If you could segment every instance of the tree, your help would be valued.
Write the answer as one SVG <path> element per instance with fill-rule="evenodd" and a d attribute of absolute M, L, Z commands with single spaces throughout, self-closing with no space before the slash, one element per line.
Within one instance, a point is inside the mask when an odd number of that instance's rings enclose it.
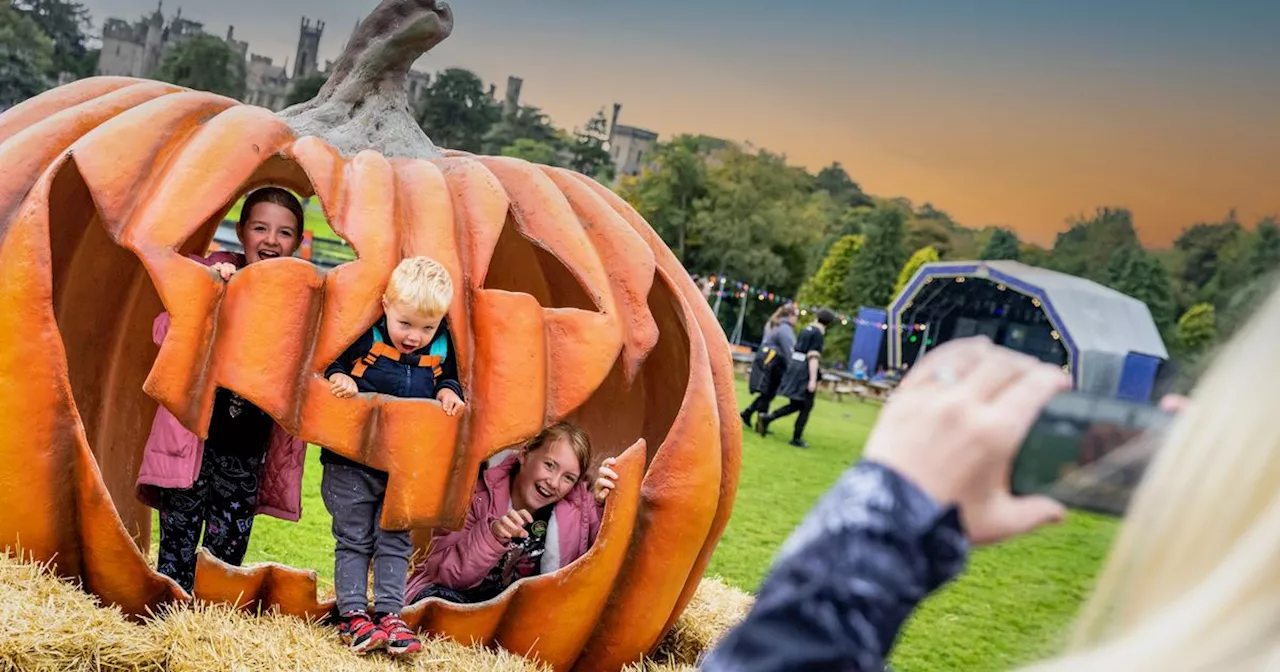
<path fill-rule="evenodd" d="M 1031 266 L 1046 267 L 1049 263 L 1051 252 L 1037 245 L 1030 243 L 1023 243 L 1020 249 L 1019 256 L 1019 260 L 1023 263 Z"/>
<path fill-rule="evenodd" d="M 53 44 L 32 19 L 6 4 L 0 6 L 0 110 L 7 109 L 49 88 L 49 81 L 45 74 L 53 61 Z"/>
<path fill-rule="evenodd" d="M 1124 209 L 1099 208 L 1091 219 L 1072 219 L 1070 228 L 1058 235 L 1048 261 L 1048 267 L 1068 274 L 1103 282 L 1113 255 L 1125 249 L 1139 247 L 1130 212 Z"/>
<path fill-rule="evenodd" d="M 878 307 L 887 306 L 893 297 L 893 292 L 898 274 L 905 260 L 903 249 L 904 225 L 904 215 L 900 209 L 889 207 L 880 207 L 867 228 L 866 241 L 854 264 L 853 272 L 848 279 L 851 295 L 858 298 L 863 304 Z"/>
<path fill-rule="evenodd" d="M 692 269 L 750 279 L 753 285 L 757 284 L 790 294 L 798 288 L 810 270 L 809 261 L 813 248 L 825 238 L 831 225 L 823 208 L 814 204 L 829 203 L 829 195 L 812 193 L 811 178 L 803 169 L 787 165 L 783 156 L 764 151 L 754 152 L 731 146 L 714 154 L 714 162 L 706 167 L 707 192 L 705 197 L 694 203 L 694 213 L 689 228 L 687 256 Z"/>
<path fill-rule="evenodd" d="M 982 260 L 1009 260 L 1018 261 L 1021 257 L 1019 240 L 1016 234 L 1009 230 L 1002 228 L 997 228 L 993 233 L 991 238 L 981 255 Z"/>
<path fill-rule="evenodd" d="M 853 181 L 840 163 L 837 161 L 819 171 L 814 181 L 814 188 L 828 192 L 834 201 L 842 207 L 847 208 L 873 205 L 872 200 L 865 194 L 857 183 Z"/>
<path fill-rule="evenodd" d="M 1255 232 L 1257 238 L 1251 263 L 1251 270 L 1254 277 L 1280 268 L 1280 225 L 1275 218 L 1268 217 L 1258 223 Z"/>
<path fill-rule="evenodd" d="M 521 138 L 501 150 L 501 155 L 523 159 L 530 162 L 553 166 L 558 165 L 559 153 L 556 148 L 546 143 L 526 138 Z"/>
<path fill-rule="evenodd" d="M 932 247 L 926 247 L 916 250 L 903 266 L 894 289 L 893 296 L 898 296 L 924 264 L 940 261 L 940 257 L 936 249 Z"/>
<path fill-rule="evenodd" d="M 1198 223 L 1185 230 L 1174 243 L 1175 248 L 1184 254 L 1178 279 L 1197 290 L 1207 286 L 1219 270 L 1218 260 L 1222 250 L 1235 241 L 1244 232 L 1232 213 L 1221 223 Z"/>
<path fill-rule="evenodd" d="M 940 258 L 947 257 L 953 251 L 952 233 L 946 222 L 936 219 L 922 219 L 913 217 L 907 221 L 904 243 L 905 249 L 918 250 L 927 247 L 931 247 L 936 251 Z"/>
<path fill-rule="evenodd" d="M 460 68 L 449 68 L 437 74 L 429 84 L 422 98 L 418 119 L 421 126 L 429 137 L 439 146 L 473 153 L 482 151 L 483 139 L 501 116 L 501 110 L 491 99 L 484 87 L 483 81 L 471 71 Z"/>
<path fill-rule="evenodd" d="M 610 154 L 604 147 L 608 140 L 608 121 L 602 109 L 580 130 L 576 129 L 569 150 L 571 156 L 569 167 L 574 170 L 593 177 L 605 183 L 611 182 L 614 175 L 614 166 Z"/>
<path fill-rule="evenodd" d="M 294 82 L 287 99 L 286 107 L 310 101 L 317 95 L 328 79 L 328 73 L 317 73 L 299 79 Z"/>
<path fill-rule="evenodd" d="M 836 309 L 852 311 L 858 309 L 858 303 L 853 296 L 849 294 L 847 279 L 852 272 L 854 262 L 865 241 L 862 235 L 849 235 L 841 238 L 833 245 L 816 273 L 801 286 L 797 299 L 803 305 L 827 306 Z"/>
<path fill-rule="evenodd" d="M 1173 326 L 1176 308 L 1169 274 L 1164 265 L 1147 251 L 1136 247 L 1124 247 L 1114 256 L 1105 272 L 1105 278 L 1103 283 L 1146 304 L 1158 328 L 1165 333 Z"/>
<path fill-rule="evenodd" d="M 243 57 L 235 51 L 222 39 L 209 35 L 196 35 L 180 41 L 166 56 L 154 75 L 156 79 L 193 89 L 207 91 L 237 99 L 243 98 L 245 91 L 245 63 Z"/>
<path fill-rule="evenodd" d="M 1179 318 L 1176 328 L 1176 337 L 1185 353 L 1199 353 L 1204 351 L 1216 341 L 1217 337 L 1216 310 L 1212 304 L 1200 303 L 1192 307 Z"/>
<path fill-rule="evenodd" d="M 693 220 L 695 205 L 708 196 L 708 178 L 705 164 L 700 156 L 696 139 L 689 136 L 681 136 L 656 147 L 652 156 L 656 169 L 647 169 L 636 179 L 624 181 L 619 190 L 620 195 L 639 211 L 675 253 L 683 265 L 689 268 L 688 233 Z"/>
<path fill-rule="evenodd" d="M 520 106 L 513 115 L 499 117 L 483 138 L 482 151 L 488 155 L 500 152 L 501 148 L 514 144 L 516 140 L 523 138 L 550 145 L 559 148 L 564 145 L 562 134 L 551 122 L 548 116 L 539 108 L 532 106 Z"/>
<path fill-rule="evenodd" d="M 81 3 L 68 0 L 15 0 L 11 5 L 33 20 L 42 32 L 50 38 L 53 47 L 52 58 L 43 71 L 50 79 L 56 79 L 63 72 L 69 72 L 80 78 L 91 76 L 97 65 L 97 51 L 88 51 L 86 44 L 91 23 L 89 11 Z"/>

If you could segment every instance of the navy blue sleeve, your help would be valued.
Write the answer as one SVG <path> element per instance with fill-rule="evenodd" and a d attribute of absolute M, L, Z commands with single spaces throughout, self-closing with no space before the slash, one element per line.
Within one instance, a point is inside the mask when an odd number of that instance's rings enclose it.
<path fill-rule="evenodd" d="M 364 333 L 341 354 L 338 359 L 328 365 L 323 373 L 326 380 L 335 373 L 349 374 L 356 360 L 363 356 L 371 349 L 374 342 L 372 328 Z"/>
<path fill-rule="evenodd" d="M 927 495 L 891 469 L 864 460 L 846 471 L 783 546 L 748 615 L 701 663 L 701 671 L 842 670 L 860 672 L 881 672 L 900 627 L 920 601 L 963 570 L 969 549 L 955 507 L 943 510 Z"/>
<path fill-rule="evenodd" d="M 443 331 L 446 339 L 447 349 L 447 354 L 441 365 L 441 375 L 436 381 L 437 388 L 451 389 L 461 400 L 466 401 L 458 377 L 456 353 L 450 332 L 447 327 Z"/>

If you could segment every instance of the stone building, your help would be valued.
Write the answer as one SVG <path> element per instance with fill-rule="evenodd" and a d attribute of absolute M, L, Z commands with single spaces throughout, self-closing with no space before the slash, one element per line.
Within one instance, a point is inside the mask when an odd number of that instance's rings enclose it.
<path fill-rule="evenodd" d="M 103 43 L 96 73 L 100 75 L 125 76 L 147 78 L 152 76 L 170 49 L 188 37 L 203 34 L 203 27 L 201 23 L 182 18 L 180 9 L 175 19 L 166 23 L 162 10 L 162 1 L 154 13 L 134 23 L 118 18 L 106 19 L 103 28 Z"/>
<path fill-rule="evenodd" d="M 243 103 L 260 106 L 277 112 L 285 108 L 290 90 L 291 81 L 287 73 L 287 63 L 283 66 L 274 65 L 272 58 L 252 53 L 246 67 L 246 85 Z"/>
<path fill-rule="evenodd" d="M 616 178 L 637 175 L 647 164 L 646 157 L 651 154 L 658 140 L 658 134 L 652 131 L 631 126 L 619 125 L 618 121 L 621 105 L 615 103 L 609 132 L 608 151 L 613 160 Z"/>
<path fill-rule="evenodd" d="M 121 18 L 109 18 L 104 22 L 102 50 L 96 74 L 145 78 L 153 78 L 167 52 L 188 37 L 205 34 L 203 24 L 182 18 L 180 9 L 172 20 L 165 20 L 162 0 L 154 12 L 133 23 Z M 319 46 L 325 26 L 325 22 L 303 17 L 291 73 L 287 58 L 283 66 L 276 65 L 271 57 L 251 53 L 249 43 L 235 39 L 234 25 L 228 28 L 225 41 L 232 50 L 246 60 L 246 84 L 243 102 L 277 111 L 284 109 L 295 81 L 332 70 L 334 61 L 324 61 L 324 71 L 320 70 Z M 431 80 L 428 74 L 411 70 L 408 75 L 409 101 L 417 107 L 425 95 Z"/>

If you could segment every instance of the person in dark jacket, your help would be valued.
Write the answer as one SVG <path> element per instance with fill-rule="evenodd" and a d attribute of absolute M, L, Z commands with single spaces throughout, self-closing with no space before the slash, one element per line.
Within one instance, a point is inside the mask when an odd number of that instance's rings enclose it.
<path fill-rule="evenodd" d="M 796 341 L 794 324 L 797 312 L 795 305 L 789 303 L 779 308 L 768 321 L 763 340 L 754 360 L 749 382 L 749 391 L 757 395 L 750 405 L 740 413 L 746 427 L 751 427 L 755 413 L 766 414 L 776 394 Z"/>
<path fill-rule="evenodd" d="M 821 353 L 823 349 L 825 330 L 835 319 L 835 313 L 826 307 L 817 311 L 816 319 L 800 333 L 783 374 L 778 393 L 790 399 L 789 404 L 773 412 L 761 414 L 757 421 L 757 430 L 762 436 L 767 435 L 769 425 L 778 419 L 799 412 L 794 427 L 790 445 L 802 448 L 808 447 L 803 440 L 804 430 L 816 397 Z"/>
<path fill-rule="evenodd" d="M 1070 380 L 1060 369 L 977 337 L 948 342 L 924 357 L 886 405 L 864 448 L 863 459 L 848 470 L 811 512 L 783 546 L 747 617 L 700 662 L 704 672 L 737 672 L 821 670 L 880 672 L 903 623 L 925 597 L 962 572 L 971 545 L 994 543 L 1062 519 L 1063 506 L 1043 496 L 1013 497 L 1008 486 L 1012 460 L 1039 412 L 1053 395 L 1070 387 Z"/>
<path fill-rule="evenodd" d="M 381 529 L 380 518 L 389 475 L 324 449 L 320 455 L 324 470 L 321 487 L 322 498 L 333 519 L 332 530 L 336 541 L 334 578 L 341 637 L 358 654 L 382 648 L 394 654 L 421 651 L 421 644 L 399 616 L 405 601 L 405 582 L 412 545 L 410 532 Z M 423 256 L 403 260 L 393 272 L 383 299 L 384 316 L 325 370 L 334 395 L 347 399 L 361 392 L 438 400 L 447 415 L 454 416 L 464 408 L 455 355 L 445 319 L 455 291 L 448 272 L 441 264 Z M 375 613 L 371 619 L 368 613 L 368 577 L 371 563 L 373 567 Z"/>

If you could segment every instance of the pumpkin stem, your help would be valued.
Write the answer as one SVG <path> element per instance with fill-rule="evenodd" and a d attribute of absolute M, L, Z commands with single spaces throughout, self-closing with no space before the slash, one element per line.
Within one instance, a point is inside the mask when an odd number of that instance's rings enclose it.
<path fill-rule="evenodd" d="M 330 77 L 314 99 L 279 112 L 299 137 L 310 135 L 320 137 L 348 157 L 370 148 L 388 157 L 441 158 L 443 154 L 426 135 L 417 122 L 407 99 L 406 76 L 415 61 L 450 35 L 453 27 L 453 15 L 449 6 L 440 0 L 384 0 L 362 21 L 338 60 Z"/>

